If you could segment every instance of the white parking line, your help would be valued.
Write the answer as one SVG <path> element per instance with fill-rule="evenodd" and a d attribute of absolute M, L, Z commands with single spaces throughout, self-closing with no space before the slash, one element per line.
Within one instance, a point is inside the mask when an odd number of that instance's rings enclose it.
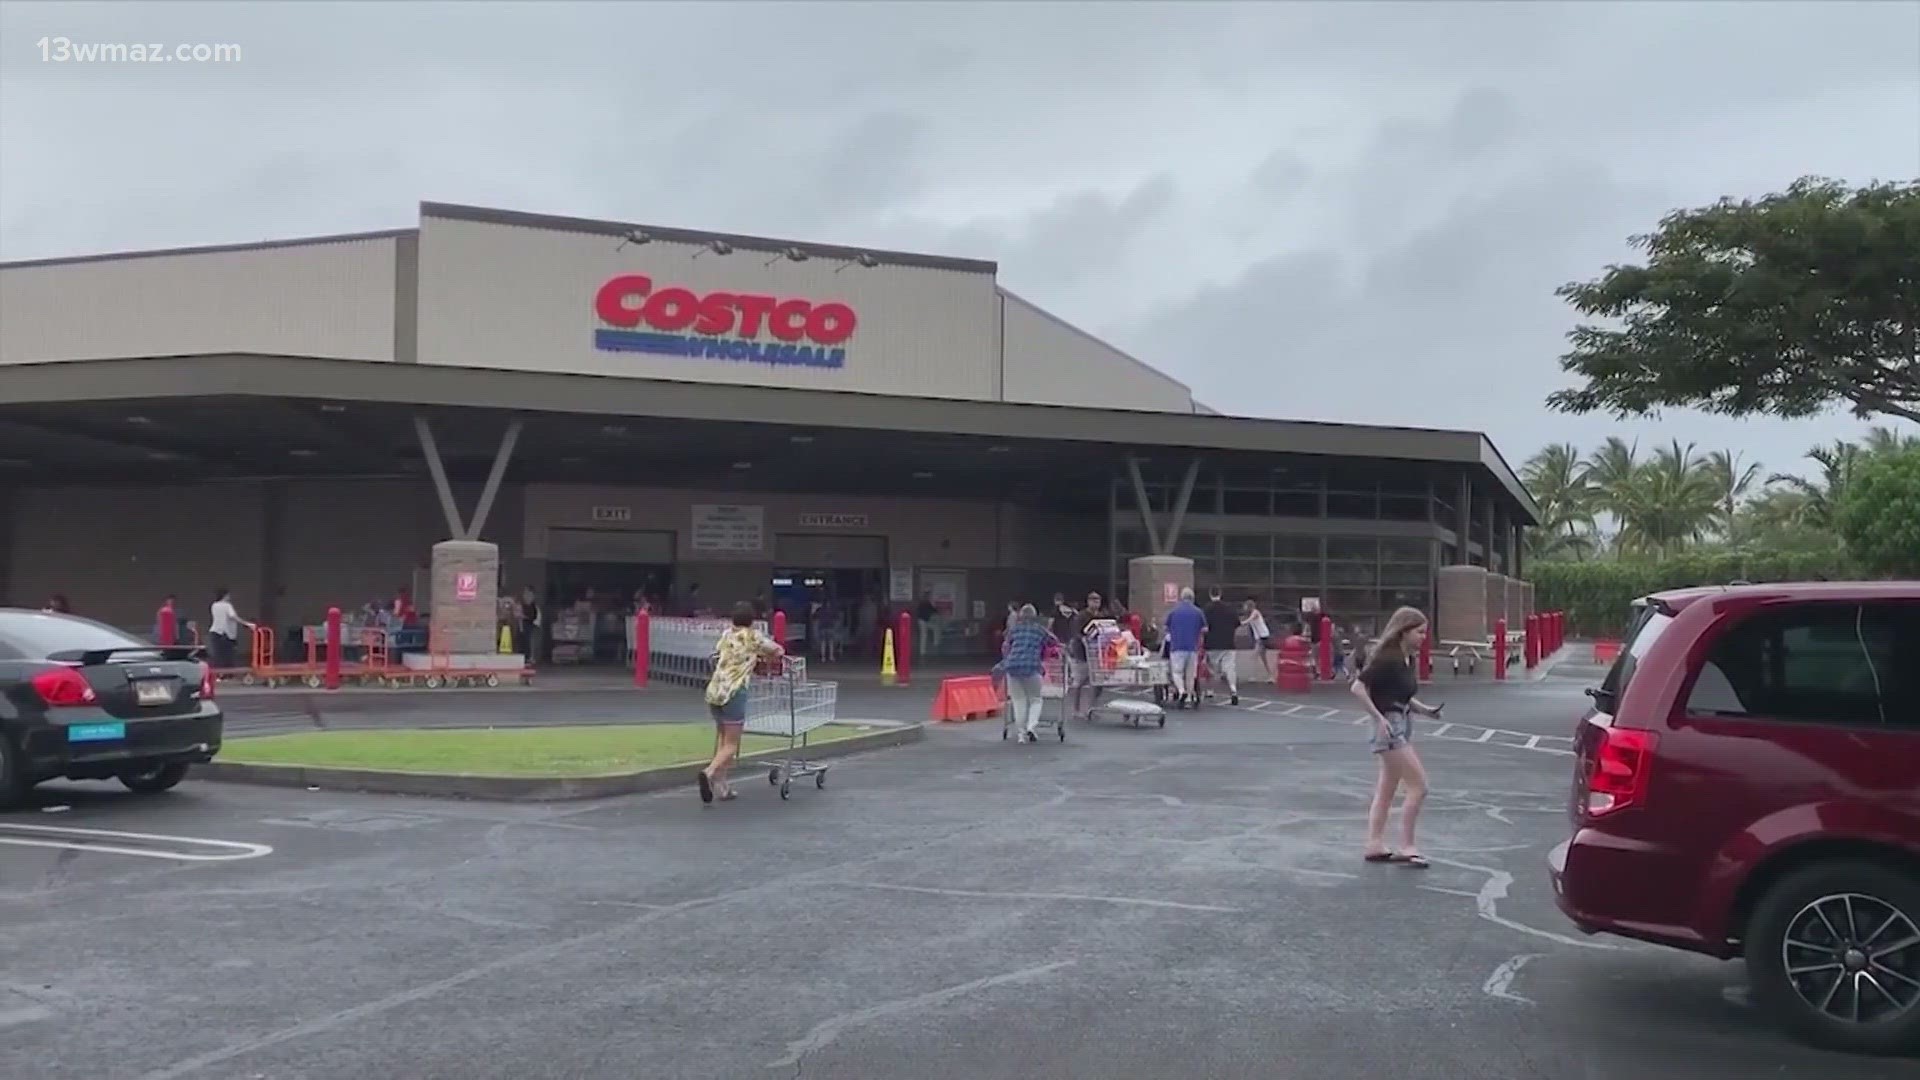
<path fill-rule="evenodd" d="M 1566 736 L 1544 735 L 1456 722 L 1442 722 L 1429 729 L 1422 729 L 1421 736 L 1447 741 L 1499 746 L 1561 756 L 1573 756 L 1572 739 Z M 1249 699 L 1238 706 L 1222 705 L 1216 706 L 1263 714 L 1269 717 L 1290 717 L 1356 726 L 1367 724 L 1370 719 L 1362 713 L 1303 703 L 1288 703 L 1283 700 Z"/>
<path fill-rule="evenodd" d="M 273 853 L 270 845 L 171 835 L 8 823 L 0 825 L 0 845 L 54 849 L 189 862 L 222 862 L 257 858 Z M 122 841 L 150 843 L 153 847 L 131 847 Z M 197 852 L 189 848 L 208 849 Z"/>

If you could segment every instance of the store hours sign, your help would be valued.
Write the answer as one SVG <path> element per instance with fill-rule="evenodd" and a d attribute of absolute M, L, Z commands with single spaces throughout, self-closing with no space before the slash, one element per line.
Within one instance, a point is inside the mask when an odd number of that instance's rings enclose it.
<path fill-rule="evenodd" d="M 709 554 L 758 555 L 765 551 L 764 507 L 756 505 L 695 504 L 692 508 L 690 548 L 694 553 Z"/>

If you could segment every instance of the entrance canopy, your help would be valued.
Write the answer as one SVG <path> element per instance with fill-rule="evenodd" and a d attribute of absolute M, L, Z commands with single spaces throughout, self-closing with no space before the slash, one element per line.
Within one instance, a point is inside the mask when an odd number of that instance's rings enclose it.
<path fill-rule="evenodd" d="M 235 355 L 15 365 L 6 369 L 7 401 L 0 404 L 0 483 L 233 476 L 408 475 L 427 471 L 416 420 L 425 419 L 451 478 L 485 478 L 511 420 L 521 421 L 507 474 L 515 479 L 890 495 L 980 496 L 1061 506 L 1104 506 L 1129 457 L 1151 472 L 1176 475 L 1199 456 L 1212 468 L 1257 470 L 1331 461 L 1469 480 L 1521 522 L 1537 522 L 1538 510 L 1503 459 L 1480 433 L 665 382 L 394 363 Z"/>

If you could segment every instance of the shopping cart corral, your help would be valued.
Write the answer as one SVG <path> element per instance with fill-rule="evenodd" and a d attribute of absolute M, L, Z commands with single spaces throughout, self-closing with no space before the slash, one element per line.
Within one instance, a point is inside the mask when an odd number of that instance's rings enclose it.
<path fill-rule="evenodd" d="M 784 738 L 788 741 L 784 753 L 769 766 L 769 783 L 778 786 L 782 800 L 790 798 L 792 781 L 812 776 L 817 788 L 824 788 L 830 763 L 805 758 L 808 733 L 835 722 L 837 710 L 837 683 L 807 680 L 804 660 L 784 658 L 768 664 L 749 681 L 744 732 Z"/>

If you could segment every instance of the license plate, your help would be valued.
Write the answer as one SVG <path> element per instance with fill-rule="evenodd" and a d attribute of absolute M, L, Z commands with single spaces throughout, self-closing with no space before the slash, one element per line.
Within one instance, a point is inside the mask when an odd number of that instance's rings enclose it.
<path fill-rule="evenodd" d="M 166 681 L 150 680 L 134 682 L 137 702 L 142 705 L 171 704 L 174 696 L 172 685 Z"/>
<path fill-rule="evenodd" d="M 70 725 L 67 729 L 70 743 L 97 742 L 123 740 L 126 736 L 126 725 L 120 721 L 113 723 L 95 723 Z"/>

